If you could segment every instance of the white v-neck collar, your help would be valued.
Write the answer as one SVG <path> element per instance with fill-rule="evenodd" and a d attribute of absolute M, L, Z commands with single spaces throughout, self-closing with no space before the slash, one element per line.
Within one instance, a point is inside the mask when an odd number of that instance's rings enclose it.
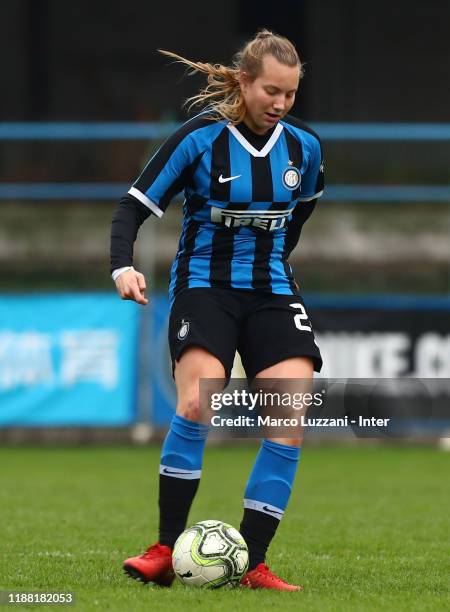
<path fill-rule="evenodd" d="M 283 125 L 280 123 L 278 123 L 270 138 L 261 150 L 259 151 L 252 145 L 232 123 L 227 124 L 227 126 L 230 131 L 239 142 L 252 156 L 257 157 L 265 157 L 271 150 L 277 141 L 283 129 Z"/>

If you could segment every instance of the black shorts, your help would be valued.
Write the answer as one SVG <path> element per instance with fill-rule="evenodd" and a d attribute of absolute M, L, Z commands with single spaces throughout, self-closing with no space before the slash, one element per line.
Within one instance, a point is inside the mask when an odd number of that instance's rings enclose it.
<path fill-rule="evenodd" d="M 226 378 L 230 377 L 236 350 L 239 352 L 247 377 L 251 380 L 261 371 L 286 359 L 293 357 L 308 357 L 312 359 L 315 371 L 319 372 L 322 366 L 320 351 L 314 340 L 314 333 L 302 300 L 300 296 L 279 295 L 253 291 L 206 288 L 194 288 L 184 290 L 176 297 L 171 310 L 169 324 L 169 343 L 173 367 L 188 346 L 200 346 L 218 358 L 225 368 Z"/>

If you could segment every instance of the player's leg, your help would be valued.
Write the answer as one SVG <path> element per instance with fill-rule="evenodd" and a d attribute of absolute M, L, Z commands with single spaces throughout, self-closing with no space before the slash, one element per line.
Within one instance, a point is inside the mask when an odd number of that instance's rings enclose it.
<path fill-rule="evenodd" d="M 299 461 L 302 433 L 300 429 L 294 437 L 271 437 L 263 440 L 248 481 L 244 495 L 244 513 L 240 529 L 249 549 L 249 571 L 243 582 L 253 588 L 274 588 L 282 590 L 298 590 L 302 587 L 290 585 L 274 576 L 265 565 L 266 552 L 277 530 L 288 503 Z M 302 382 L 312 377 L 313 365 L 309 358 L 292 358 L 261 371 L 256 378 L 281 379 L 302 379 Z M 282 382 L 278 388 L 283 392 Z M 292 389 L 289 384 L 285 389 Z"/>
<path fill-rule="evenodd" d="M 124 570 L 130 577 L 146 582 L 154 582 L 162 586 L 170 586 L 174 578 L 172 563 L 172 551 L 176 540 L 185 528 L 189 512 L 200 482 L 203 453 L 209 427 L 200 422 L 199 378 L 225 378 L 225 369 L 221 362 L 204 349 L 196 346 L 190 346 L 182 354 L 174 369 L 174 375 L 177 391 L 177 408 L 162 447 L 159 472 L 159 541 L 148 548 L 144 554 L 127 559 L 124 563 Z"/>
<path fill-rule="evenodd" d="M 159 473 L 159 542 L 148 549 L 144 555 L 127 559 L 124 565 L 125 571 L 132 577 L 147 582 L 151 581 L 169 587 L 174 577 L 171 558 L 173 546 L 179 534 L 184 530 L 191 505 L 199 485 L 204 448 L 208 429 L 201 421 L 200 414 L 199 382 L 201 378 L 219 379 L 223 380 L 229 376 L 233 362 L 236 340 L 236 322 L 224 308 L 224 300 L 212 291 L 196 289 L 183 292 L 172 308 L 169 326 L 169 338 L 177 395 L 177 408 L 162 448 Z"/>
<path fill-rule="evenodd" d="M 159 508 L 160 512 L 159 539 L 160 543 L 173 549 L 176 539 L 185 528 L 190 508 L 200 482 L 204 448 L 208 432 L 208 426 L 201 422 L 199 388 L 199 380 L 203 378 L 214 379 L 225 379 L 225 370 L 223 364 L 213 355 L 201 347 L 192 346 L 187 348 L 175 366 L 174 374 L 177 391 L 177 408 L 162 448 L 159 481 Z"/>
<path fill-rule="evenodd" d="M 289 437 L 275 432 L 263 440 L 244 493 L 244 514 L 240 530 L 249 547 L 249 571 L 242 582 L 253 588 L 271 588 L 283 590 L 296 590 L 300 588 L 275 578 L 264 563 L 266 552 L 275 534 L 288 503 L 299 460 L 302 433 L 299 428 Z M 266 379 L 277 381 L 276 391 L 291 393 L 301 387 L 303 392 L 308 391 L 311 384 L 314 368 L 320 369 L 321 362 L 319 349 L 315 343 L 313 332 L 307 317 L 302 318 L 300 329 L 297 321 L 293 319 L 297 309 L 293 310 L 290 304 L 299 302 L 299 298 L 281 296 L 259 306 L 250 320 L 246 334 L 241 343 L 241 356 L 248 376 L 256 382 Z"/>

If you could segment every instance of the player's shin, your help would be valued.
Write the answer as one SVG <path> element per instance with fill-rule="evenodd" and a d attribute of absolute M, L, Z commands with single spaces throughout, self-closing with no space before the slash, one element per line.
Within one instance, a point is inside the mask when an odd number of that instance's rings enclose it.
<path fill-rule="evenodd" d="M 249 571 L 264 562 L 267 549 L 275 533 L 288 502 L 300 455 L 300 449 L 295 447 L 264 440 L 259 451 L 244 494 L 244 515 L 240 527 L 240 532 L 246 541 L 249 551 Z"/>
<path fill-rule="evenodd" d="M 208 432 L 208 427 L 202 424 L 194 422 L 176 414 L 172 420 L 170 428 L 162 448 L 160 468 L 159 497 L 160 520 L 159 527 L 159 542 L 172 548 L 177 538 L 185 528 L 190 508 L 198 488 L 200 479 L 204 448 Z"/>

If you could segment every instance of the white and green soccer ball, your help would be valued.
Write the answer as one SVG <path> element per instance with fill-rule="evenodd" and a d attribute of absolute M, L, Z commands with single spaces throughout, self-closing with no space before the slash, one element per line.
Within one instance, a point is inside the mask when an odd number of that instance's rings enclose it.
<path fill-rule="evenodd" d="M 238 586 L 241 579 L 248 569 L 248 548 L 242 536 L 235 528 L 228 524 L 217 520 L 207 520 L 198 523 L 187 529 L 180 535 L 175 544 L 173 554 L 173 568 L 178 579 L 186 585 L 207 588 L 216 588 L 226 586 Z"/>

